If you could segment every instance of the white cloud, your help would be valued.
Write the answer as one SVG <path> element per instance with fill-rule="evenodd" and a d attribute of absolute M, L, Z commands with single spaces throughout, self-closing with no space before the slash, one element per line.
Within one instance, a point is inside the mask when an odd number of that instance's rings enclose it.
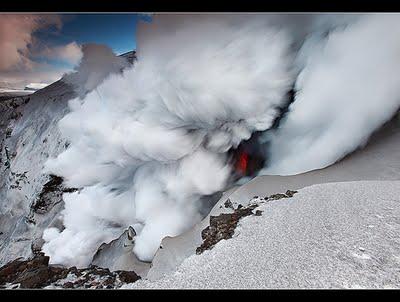
<path fill-rule="evenodd" d="M 54 47 L 50 48 L 51 47 L 47 47 L 39 54 L 47 58 L 61 60 L 66 62 L 72 65 L 76 65 L 81 59 L 83 54 L 81 48 L 75 41 L 68 44 Z"/>
<path fill-rule="evenodd" d="M 32 68 L 32 61 L 30 58 L 29 45 L 34 42 L 33 33 L 40 29 L 45 28 L 50 25 L 54 25 L 58 28 L 61 28 L 62 24 L 61 17 L 57 15 L 24 15 L 20 14 L 16 15 L 10 14 L 2 14 L 0 20 L 0 71 L 16 70 L 20 69 L 24 70 Z"/>
<path fill-rule="evenodd" d="M 48 46 L 42 41 L 35 36 L 36 32 L 47 28 L 54 25 L 58 30 L 62 28 L 62 19 L 60 15 L 18 14 L 2 14 L 0 18 L 0 82 L 6 83 L 23 89 L 27 85 L 31 83 L 50 83 L 56 81 L 65 73 L 71 69 L 68 68 L 55 66 L 45 63 L 39 63 L 33 58 L 41 55 L 53 59 L 59 59 L 72 65 L 76 65 L 80 61 L 82 54 L 79 46 L 75 41 L 68 44 L 54 47 Z"/>

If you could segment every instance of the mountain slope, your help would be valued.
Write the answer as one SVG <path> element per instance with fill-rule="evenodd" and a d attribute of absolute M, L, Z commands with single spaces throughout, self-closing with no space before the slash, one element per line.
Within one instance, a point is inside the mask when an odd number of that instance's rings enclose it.
<path fill-rule="evenodd" d="M 292 176 L 258 176 L 241 186 L 237 186 L 227 190 L 205 219 L 187 232 L 177 237 L 168 237 L 163 239 L 161 246 L 153 260 L 153 265 L 148 274 L 147 279 L 156 280 L 167 274 L 174 272 L 182 261 L 196 253 L 196 249 L 202 242 L 201 232 L 210 224 L 210 216 L 216 216 L 221 213 L 230 212 L 224 205 L 228 199 L 235 207 L 240 204 L 247 205 L 254 196 L 266 196 L 288 190 L 297 190 L 315 184 L 334 182 L 376 180 L 385 180 L 396 181 L 400 180 L 400 155 L 398 151 L 400 147 L 400 124 L 397 116 L 372 136 L 370 142 L 363 148 L 349 155 L 341 161 L 326 168 Z"/>
<path fill-rule="evenodd" d="M 400 222 L 398 218 L 400 214 L 400 181 L 361 181 L 358 182 L 335 183 L 314 185 L 300 190 L 293 197 L 267 201 L 262 198 L 256 198 L 251 200 L 259 205 L 256 209 L 262 213 L 242 218 L 231 239 L 219 241 L 212 249 L 198 255 L 193 255 L 185 260 L 176 271 L 156 281 L 140 280 L 126 288 L 269 288 L 398 288 L 400 284 L 399 274 L 400 262 L 399 256 L 400 248 Z"/>
<path fill-rule="evenodd" d="M 58 217 L 63 208 L 62 191 L 70 189 L 63 187 L 61 179 L 58 185 L 53 187 L 54 192 L 46 192 L 46 184 L 55 180 L 52 176 L 43 173 L 43 167 L 48 158 L 56 156 L 68 147 L 68 143 L 61 135 L 57 123 L 68 111 L 68 100 L 77 97 L 76 89 L 62 79 L 30 95 L 10 99 L 0 102 L 0 208 L 0 266 L 18 257 L 26 258 L 32 255 L 33 250 L 40 248 L 42 241 L 42 232 L 47 227 L 60 224 Z M 124 57 L 129 63 L 133 62 L 135 52 L 128 52 Z M 49 193 L 53 194 L 56 198 L 47 198 L 47 202 L 39 199 Z M 38 211 L 40 203 L 45 204 Z"/>

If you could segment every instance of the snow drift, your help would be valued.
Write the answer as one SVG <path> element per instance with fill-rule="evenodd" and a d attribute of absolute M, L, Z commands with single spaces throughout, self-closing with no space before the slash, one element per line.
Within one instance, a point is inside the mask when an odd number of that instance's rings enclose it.
<path fill-rule="evenodd" d="M 114 73 L 104 79 L 106 75 L 87 82 L 85 56 L 75 76 L 82 96 L 69 102 L 71 112 L 59 122 L 61 132 L 70 142 L 69 148 L 46 164 L 46 172 L 63 176 L 68 186 L 82 188 L 79 192 L 64 195 L 65 208 L 62 212 L 65 229 L 47 229 L 44 235 L 46 242 L 42 250 L 51 257 L 51 262 L 82 266 L 87 265 L 100 242 L 113 240 L 130 224 L 139 232 L 133 250 L 141 260 L 151 261 L 163 237 L 179 235 L 200 220 L 201 198 L 226 188 L 230 180 L 231 169 L 225 153 L 251 137 L 252 132 L 261 131 L 268 165 L 261 173 L 290 174 L 323 167 L 334 162 L 366 142 L 370 134 L 387 120 L 399 108 L 400 84 L 395 72 L 400 68 L 400 15 L 335 16 L 329 15 L 250 15 L 175 15 L 154 16 L 153 22 L 139 25 L 137 35 L 137 63 L 120 74 Z M 270 129 L 283 108 L 288 103 L 287 94 L 295 83 L 296 96 L 278 129 Z M 102 59 L 95 59 L 92 65 L 105 70 L 118 70 L 119 64 L 102 65 Z"/>

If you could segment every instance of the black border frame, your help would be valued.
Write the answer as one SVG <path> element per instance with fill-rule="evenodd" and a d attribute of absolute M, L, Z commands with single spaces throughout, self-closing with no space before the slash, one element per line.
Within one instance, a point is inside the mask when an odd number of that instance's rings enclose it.
<path fill-rule="evenodd" d="M 198 1 L 182 0 L 121 0 L 117 1 L 103 0 L 73 0 L 59 1 L 55 0 L 17 1 L 3 0 L 0 5 L 2 12 L 66 12 L 64 13 L 73 12 L 393 12 L 400 11 L 400 3 L 392 0 L 367 1 L 359 0 L 336 1 L 322 0 L 291 0 L 281 1 L 277 0 L 217 1 L 218 0 L 210 1 L 202 0 Z"/>
<path fill-rule="evenodd" d="M 382 0 L 373 2 L 357 0 L 337 1 L 307 1 L 303 0 L 291 1 L 268 0 L 260 1 L 251 0 L 243 1 L 215 1 L 165 0 L 121 0 L 117 1 L 103 0 L 73 0 L 61 1 L 53 0 L 17 1 L 3 0 L 0 4 L 0 13 L 106 13 L 129 12 L 156 12 L 165 13 L 194 12 L 280 12 L 284 13 L 317 12 L 400 12 L 400 2 Z M 35 296 L 42 298 L 49 298 L 60 297 L 71 298 L 79 296 L 108 298 L 112 296 L 125 296 L 129 299 L 153 297 L 159 296 L 164 299 L 179 297 L 185 298 L 197 296 L 202 299 L 207 299 L 212 296 L 219 298 L 232 294 L 236 299 L 247 296 L 273 298 L 306 298 L 315 297 L 319 299 L 328 296 L 335 298 L 356 298 L 379 298 L 383 296 L 394 297 L 400 293 L 398 290 L 333 290 L 329 289 L 317 290 L 300 289 L 290 290 L 190 290 L 142 290 L 138 291 L 126 290 L 28 290 L 0 290 L 0 295 L 9 298 L 19 298 L 26 297 L 30 299 Z"/>

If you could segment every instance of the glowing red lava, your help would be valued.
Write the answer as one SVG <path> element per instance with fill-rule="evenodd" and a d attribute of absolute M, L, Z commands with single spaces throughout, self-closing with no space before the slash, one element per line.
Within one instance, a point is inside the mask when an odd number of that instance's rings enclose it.
<path fill-rule="evenodd" d="M 239 156 L 239 160 L 237 162 L 236 166 L 236 170 L 238 170 L 241 174 L 246 175 L 248 163 L 249 156 L 248 155 L 246 152 L 241 152 Z"/>

